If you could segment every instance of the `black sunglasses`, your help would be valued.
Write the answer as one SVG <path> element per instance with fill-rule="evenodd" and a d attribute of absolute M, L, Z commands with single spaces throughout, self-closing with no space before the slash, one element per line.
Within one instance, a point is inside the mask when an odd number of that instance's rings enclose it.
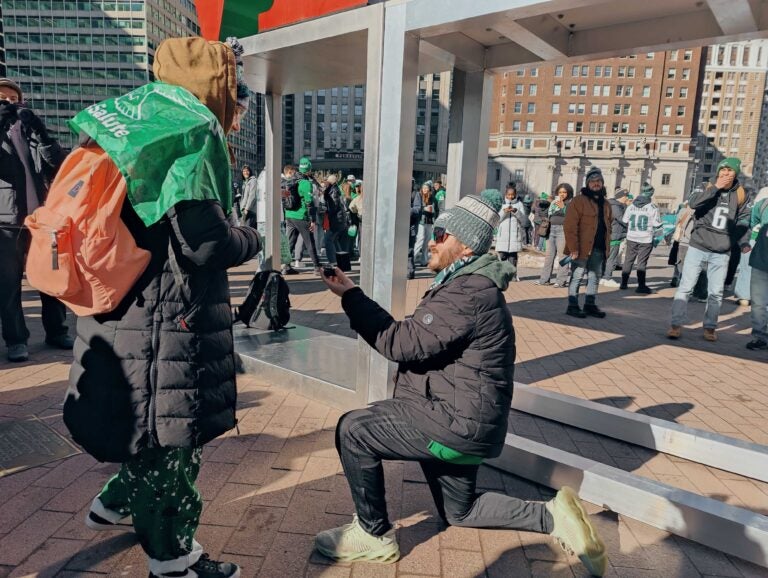
<path fill-rule="evenodd" d="M 445 241 L 449 234 L 444 227 L 433 227 L 433 239 L 435 243 L 441 243 Z"/>

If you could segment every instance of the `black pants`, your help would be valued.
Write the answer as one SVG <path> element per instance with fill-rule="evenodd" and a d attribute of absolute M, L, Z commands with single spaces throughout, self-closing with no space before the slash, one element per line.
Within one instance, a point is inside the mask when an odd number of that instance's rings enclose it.
<path fill-rule="evenodd" d="M 653 248 L 653 243 L 639 243 L 627 240 L 625 258 L 622 270 L 622 275 L 629 275 L 636 260 L 637 263 L 637 272 L 646 272 L 647 264 Z"/>
<path fill-rule="evenodd" d="M 29 246 L 30 239 L 28 230 L 5 228 L 0 228 L 0 321 L 2 325 L 2 336 L 7 346 L 26 343 L 30 334 L 25 323 L 22 306 L 22 295 L 21 288 L 26 254 Z M 42 307 L 42 322 L 47 337 L 56 337 L 67 333 L 66 321 L 66 308 L 59 300 L 40 292 Z"/>
<path fill-rule="evenodd" d="M 413 276 L 416 270 L 414 250 L 417 236 L 418 227 L 418 223 L 415 224 L 411 223 L 409 227 L 409 234 L 408 257 L 408 275 Z"/>
<path fill-rule="evenodd" d="M 371 534 L 380 536 L 391 529 L 386 503 L 382 460 L 396 460 L 419 461 L 441 518 L 446 524 L 477 528 L 500 528 L 548 533 L 553 530 L 553 521 L 543 502 L 528 502 L 502 494 L 489 492 L 476 493 L 476 482 L 479 465 L 456 465 L 436 459 L 427 449 L 430 439 L 415 427 L 399 410 L 401 403 L 396 400 L 388 400 L 366 408 L 352 411 L 342 416 L 338 423 L 336 433 L 336 445 L 351 492 L 361 526 Z"/>
<path fill-rule="evenodd" d="M 310 221 L 295 219 L 286 219 L 286 226 L 289 239 L 289 243 L 291 255 L 295 258 L 294 254 L 299 235 L 301 235 L 305 249 L 306 248 L 315 267 L 320 267 L 320 262 L 317 254 L 314 236 L 309 230 Z"/>
<path fill-rule="evenodd" d="M 507 261 L 507 260 L 511 261 L 516 268 L 518 264 L 518 252 L 503 252 L 499 251 L 498 253 L 500 261 Z"/>

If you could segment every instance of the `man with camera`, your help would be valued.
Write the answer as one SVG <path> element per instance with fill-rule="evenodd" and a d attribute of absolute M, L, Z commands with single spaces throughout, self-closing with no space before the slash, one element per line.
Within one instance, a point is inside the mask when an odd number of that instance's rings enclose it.
<path fill-rule="evenodd" d="M 42 120 L 31 110 L 22 105 L 22 90 L 14 81 L 0 77 L 0 272 L 0 320 L 2 324 L 2 336 L 8 348 L 7 355 L 9 361 L 22 362 L 28 359 L 27 341 L 29 337 L 22 310 L 21 287 L 25 257 L 29 244 L 29 233 L 23 226 L 24 219 L 44 202 L 48 186 L 64 157 L 61 147 L 49 134 Z M 66 312 L 64 305 L 54 298 L 41 293 L 42 319 L 48 345 L 64 349 L 72 349 L 73 343 L 65 324 Z"/>

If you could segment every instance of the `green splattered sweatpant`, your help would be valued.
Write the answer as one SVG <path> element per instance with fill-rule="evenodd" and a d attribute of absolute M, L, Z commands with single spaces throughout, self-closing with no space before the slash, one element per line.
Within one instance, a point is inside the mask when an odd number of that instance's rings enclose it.
<path fill-rule="evenodd" d="M 157 561 L 169 561 L 185 557 L 195 550 L 194 536 L 198 526 L 203 503 L 195 484 L 200 468 L 202 448 L 155 448 L 142 451 L 130 461 L 123 463 L 119 472 L 107 482 L 98 497 L 104 507 L 123 516 L 132 516 L 134 529 L 142 547 L 150 558 Z"/>

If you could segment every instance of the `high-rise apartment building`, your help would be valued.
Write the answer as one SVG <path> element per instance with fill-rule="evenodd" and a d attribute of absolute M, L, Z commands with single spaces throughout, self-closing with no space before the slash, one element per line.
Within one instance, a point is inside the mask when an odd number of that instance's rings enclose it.
<path fill-rule="evenodd" d="M 0 15 L 0 28 L 4 50 L 0 51 L 0 69 L 5 68 L 4 74 L 21 84 L 27 105 L 41 113 L 47 124 L 65 148 L 74 146 L 77 140 L 65 123 L 82 109 L 96 102 L 123 94 L 154 79 L 151 70 L 155 48 L 164 38 L 200 34 L 193 0 L 76 1 L 58 0 L 3 0 Z M 264 146 L 263 123 L 256 120 L 263 117 L 263 99 L 253 95 L 250 113 L 244 119 L 242 132 L 232 137 L 238 164 L 246 163 L 258 166 L 264 165 Z"/>
<path fill-rule="evenodd" d="M 284 157 L 285 162 L 296 161 L 303 156 L 309 156 L 317 169 L 338 170 L 361 175 L 363 164 L 365 129 L 365 86 L 359 85 L 320 90 L 287 97 L 284 101 L 285 106 Z M 418 83 L 414 161 L 414 176 L 418 179 L 435 178 L 446 171 L 451 72 L 420 76 Z"/>
<path fill-rule="evenodd" d="M 698 127 L 697 147 L 695 160 L 697 181 L 714 180 L 718 162 L 724 158 L 733 156 L 741 158 L 743 179 L 757 188 L 767 183 L 768 159 L 768 96 L 766 92 L 766 79 L 768 68 L 768 40 L 762 39 L 709 46 L 703 76 L 703 85 Z"/>
<path fill-rule="evenodd" d="M 523 191 L 552 192 L 559 182 L 568 182 L 577 189 L 583 186 L 585 174 L 592 165 L 602 169 L 609 192 L 619 185 L 637 194 L 643 181 L 650 181 L 656 189 L 655 202 L 664 208 L 673 209 L 690 188 L 693 176 L 694 141 L 698 119 L 697 108 L 704 49 L 693 48 L 641 54 L 577 64 L 545 64 L 523 67 L 497 75 L 491 117 L 489 151 L 489 186 L 503 187 L 508 181 L 515 181 Z"/>

